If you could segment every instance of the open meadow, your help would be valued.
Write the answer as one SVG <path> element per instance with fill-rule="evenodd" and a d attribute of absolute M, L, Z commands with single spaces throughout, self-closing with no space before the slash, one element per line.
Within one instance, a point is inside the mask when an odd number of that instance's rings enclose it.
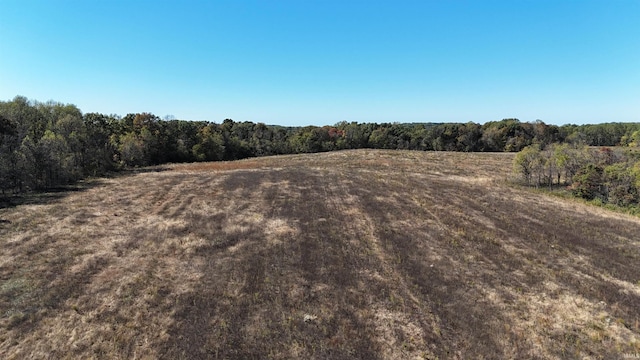
<path fill-rule="evenodd" d="M 510 184 L 513 154 L 355 150 L 326 153 L 255 158 L 242 161 L 169 165 L 86 182 L 72 191 L 33 196 L 17 205 L 0 207 L 0 358 L 210 359 L 469 359 L 474 358 L 611 359 L 640 356 L 640 219 Z"/>

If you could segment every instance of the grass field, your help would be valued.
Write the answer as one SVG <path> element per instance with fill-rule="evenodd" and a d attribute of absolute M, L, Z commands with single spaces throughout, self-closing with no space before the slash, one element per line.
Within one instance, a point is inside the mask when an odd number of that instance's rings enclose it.
<path fill-rule="evenodd" d="M 299 358 L 334 359 L 445 359 L 516 358 L 611 359 L 640 356 L 640 219 L 573 201 L 545 195 L 508 183 L 513 155 L 359 150 L 329 153 L 262 158 L 233 162 L 171 165 L 112 178 L 91 180 L 74 191 L 32 197 L 18 206 L 0 208 L 0 359 L 44 358 L 282 359 Z"/>

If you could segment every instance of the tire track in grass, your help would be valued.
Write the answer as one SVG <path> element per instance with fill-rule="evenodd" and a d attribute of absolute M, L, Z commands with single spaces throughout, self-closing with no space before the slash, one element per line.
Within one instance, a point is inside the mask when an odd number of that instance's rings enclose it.
<path fill-rule="evenodd" d="M 488 272 L 486 280 L 495 279 L 487 283 L 486 294 L 493 301 L 506 307 L 501 311 L 519 321 L 513 323 L 519 334 L 513 341 L 522 342 L 523 331 L 534 331 L 529 337 L 545 344 L 535 349 L 529 345 L 529 351 L 548 357 L 556 351 L 557 346 L 544 341 L 544 329 L 536 328 L 529 319 L 542 316 L 533 308 L 524 305 L 536 303 L 548 304 L 544 293 L 560 298 L 573 297 L 582 305 L 574 310 L 579 314 L 573 319 L 567 316 L 564 320 L 579 324 L 582 316 L 593 316 L 584 314 L 598 308 L 597 303 L 612 303 L 611 314 L 631 316 L 640 308 L 637 296 L 629 294 L 620 297 L 620 290 L 600 280 L 599 271 L 608 274 L 607 268 L 613 265 L 612 270 L 620 266 L 614 262 L 600 268 L 599 264 L 605 259 L 616 259 L 615 255 L 605 251 L 611 244 L 598 236 L 592 225 L 584 226 L 584 215 L 571 209 L 554 206 L 553 202 L 542 201 L 539 196 L 506 188 L 497 183 L 490 188 L 473 185 L 467 182 L 457 183 L 443 184 L 438 187 L 448 186 L 457 190 L 448 194 L 476 194 L 468 199 L 453 201 L 454 207 L 466 209 L 454 221 L 445 212 L 443 219 L 449 220 L 449 227 L 474 228 L 483 229 L 490 238 L 496 238 L 499 248 L 484 245 L 478 248 L 479 254 L 486 262 L 496 264 L 497 268 Z M 479 212 L 496 225 L 494 229 L 483 224 L 487 221 L 477 221 L 471 216 Z M 560 334 L 572 332 L 570 323 L 558 324 Z M 631 225 L 627 223 L 618 227 L 614 232 L 626 233 Z M 627 276 L 638 272 L 634 264 L 626 267 Z M 540 260 L 554 264 L 554 271 L 540 265 Z M 577 338 L 588 339 L 587 330 L 574 334 Z M 475 242 L 478 238 L 465 230 L 464 237 Z M 469 242 L 463 253 L 472 253 L 473 242 Z M 496 282 L 495 274 L 504 274 L 502 282 Z M 580 348 L 565 344 L 566 348 L 580 352 Z M 563 311 L 560 306 L 552 302 L 557 311 Z M 492 208 L 484 208 L 485 199 Z M 443 198 L 436 201 L 440 204 L 445 203 Z M 476 267 L 481 273 L 487 271 Z M 578 257 L 587 261 L 576 261 Z M 573 225 L 567 227 L 567 220 Z M 540 204 L 536 208 L 530 204 Z"/>
<path fill-rule="evenodd" d="M 380 239 L 383 250 L 394 258 L 393 266 L 415 295 L 433 315 L 433 320 L 427 319 L 428 325 L 422 326 L 436 330 L 424 340 L 432 346 L 432 351 L 439 357 L 466 357 L 473 353 L 495 353 L 496 349 L 500 349 L 496 325 L 504 321 L 499 310 L 491 304 L 482 300 L 482 295 L 473 292 L 473 288 L 464 278 L 462 254 L 455 254 L 467 250 L 450 241 L 450 237 L 455 235 L 453 226 L 445 223 L 444 218 L 454 219 L 455 215 L 450 207 L 440 207 L 436 215 L 427 201 L 422 200 L 426 208 L 416 205 L 414 201 L 404 196 L 398 198 L 396 194 L 410 194 L 417 184 L 407 183 L 406 178 L 395 177 L 386 182 L 369 183 L 368 187 L 374 191 L 361 193 L 361 202 L 376 226 L 375 236 Z M 440 192 L 442 188 L 433 188 L 434 184 L 421 184 L 416 188 L 425 192 L 425 199 L 429 199 L 436 192 Z M 434 217 L 444 229 L 429 229 L 429 220 L 433 225 Z M 411 219 L 416 222 L 410 227 L 403 223 L 402 219 Z M 375 196 L 371 194 L 390 194 L 386 197 Z M 434 204 L 442 204 L 437 199 Z"/>
<path fill-rule="evenodd" d="M 292 207 L 284 207 L 278 215 L 299 225 L 299 239 L 285 252 L 295 256 L 292 271 L 301 271 L 304 303 L 304 310 L 319 317 L 318 323 L 320 328 L 318 332 L 308 333 L 308 329 L 304 329 L 307 334 L 307 351 L 313 358 L 377 358 L 376 351 L 379 345 L 374 342 L 373 328 L 361 311 L 368 302 L 358 290 L 360 266 L 365 262 L 358 255 L 343 229 L 353 225 L 346 222 L 343 214 L 330 206 L 331 199 L 337 199 L 340 195 L 327 186 L 335 180 L 330 172 L 318 171 L 304 171 L 304 169 L 290 169 L 285 176 L 291 182 L 288 191 L 297 192 L 297 200 Z"/>
<path fill-rule="evenodd" d="M 376 328 L 376 338 L 383 358 L 408 358 L 434 356 L 441 332 L 439 320 L 433 314 L 427 302 L 414 292 L 404 275 L 397 267 L 398 257 L 384 248 L 384 239 L 380 239 L 378 231 L 383 224 L 376 222 L 369 214 L 370 209 L 362 200 L 363 195 L 357 196 L 358 189 L 363 189 L 366 183 L 368 188 L 377 188 L 364 173 L 347 173 L 341 172 L 338 179 L 333 179 L 329 183 L 333 193 L 343 195 L 329 197 L 330 207 L 343 217 L 348 226 L 344 229 L 348 238 L 356 240 L 354 246 L 363 257 L 362 266 L 358 270 L 363 278 L 357 290 L 363 293 L 379 294 L 379 296 L 369 300 L 367 309 L 361 309 L 371 322 L 367 325 Z"/>

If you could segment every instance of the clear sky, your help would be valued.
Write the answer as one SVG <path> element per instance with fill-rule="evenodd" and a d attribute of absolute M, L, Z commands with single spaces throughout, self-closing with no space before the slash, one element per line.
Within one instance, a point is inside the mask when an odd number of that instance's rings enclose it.
<path fill-rule="evenodd" d="M 226 118 L 283 125 L 330 125 L 340 121 L 377 122 L 483 122 L 513 117 L 526 121 L 542 120 L 554 124 L 640 121 L 640 0 L 422 0 L 418 1 L 280 0 L 143 1 L 97 0 L 0 0 L 0 100 L 9 100 L 19 94 L 38 101 L 53 100 L 77 105 L 82 111 L 124 115 L 135 112 L 150 112 L 159 116 L 172 115 L 179 119 L 220 122 Z"/>

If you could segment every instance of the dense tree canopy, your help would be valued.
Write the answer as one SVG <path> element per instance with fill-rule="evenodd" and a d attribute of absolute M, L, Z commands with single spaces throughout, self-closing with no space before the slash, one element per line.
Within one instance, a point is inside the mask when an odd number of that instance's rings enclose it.
<path fill-rule="evenodd" d="M 585 145 L 565 144 L 554 143 L 543 147 L 537 144 L 526 147 L 515 156 L 514 163 L 514 171 L 525 184 L 539 186 L 550 186 L 559 185 L 566 186 L 576 197 L 627 207 L 637 207 L 640 203 L 640 152 L 632 148 L 589 147 Z"/>
<path fill-rule="evenodd" d="M 84 114 L 74 105 L 50 101 L 44 103 L 17 96 L 12 101 L 0 102 L 0 189 L 3 193 L 48 188 L 70 183 L 88 176 L 96 176 L 127 167 L 154 165 L 170 162 L 182 162 L 232 160 L 257 156 L 367 148 L 451 151 L 519 151 L 533 144 L 542 149 L 549 144 L 558 143 L 607 146 L 621 145 L 637 147 L 640 142 L 640 123 L 612 123 L 593 125 L 567 125 L 560 127 L 538 121 L 531 123 L 511 119 L 489 122 L 482 125 L 474 123 L 362 123 L 342 121 L 332 126 L 283 127 L 250 122 L 237 122 L 227 118 L 221 123 L 184 121 L 171 118 L 164 120 L 153 114 L 143 112 L 121 116 L 92 113 Z M 562 153 L 569 151 L 567 147 L 559 147 L 555 167 L 565 169 L 564 176 L 575 176 L 577 170 L 564 162 Z M 535 176 L 537 167 L 542 167 L 551 173 L 550 164 L 527 163 L 522 159 L 521 167 Z M 545 181 L 551 181 L 550 176 L 544 176 Z"/>

